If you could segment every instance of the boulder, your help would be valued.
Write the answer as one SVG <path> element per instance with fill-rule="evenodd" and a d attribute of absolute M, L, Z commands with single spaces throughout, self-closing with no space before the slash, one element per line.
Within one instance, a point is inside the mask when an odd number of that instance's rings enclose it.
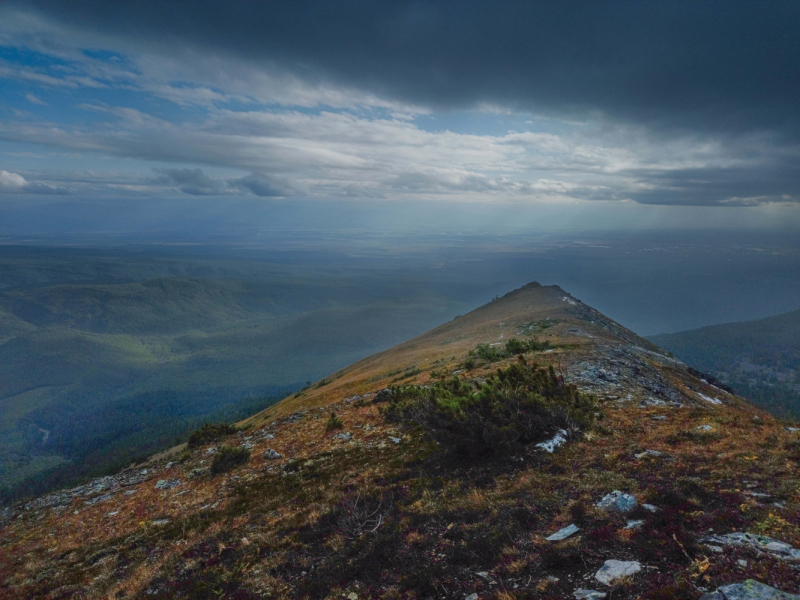
<path fill-rule="evenodd" d="M 158 480 L 155 486 L 155 489 L 163 490 L 167 490 L 181 485 L 181 481 L 177 479 L 167 479 L 165 480 Z"/>
<path fill-rule="evenodd" d="M 634 496 L 617 490 L 616 490 L 604 496 L 596 506 L 601 509 L 608 511 L 615 511 L 623 513 L 628 512 L 637 506 L 637 501 Z"/>
<path fill-rule="evenodd" d="M 598 571 L 594 577 L 599 581 L 607 585 L 613 585 L 614 582 L 624 577 L 628 577 L 633 575 L 641 570 L 641 564 L 637 561 L 621 561 L 612 559 L 605 561 L 604 565 Z"/>
<path fill-rule="evenodd" d="M 732 584 L 720 587 L 715 591 L 702 596 L 701 600 L 800 600 L 800 596 L 782 591 L 751 579 L 741 583 Z"/>
<path fill-rule="evenodd" d="M 271 448 L 270 448 L 265 451 L 264 456 L 263 454 L 264 459 L 271 460 L 279 459 L 282 458 L 282 455 L 273 449 Z"/>
<path fill-rule="evenodd" d="M 193 468 L 188 475 L 188 479 L 195 479 L 210 474 L 210 469 L 206 467 L 203 468 Z"/>
<path fill-rule="evenodd" d="M 735 532 L 722 535 L 714 535 L 703 538 L 701 541 L 708 544 L 715 544 L 723 546 L 744 546 L 762 552 L 769 554 L 779 559 L 791 562 L 800 562 L 800 550 L 796 549 L 789 544 L 780 541 L 770 537 L 749 533 Z"/>

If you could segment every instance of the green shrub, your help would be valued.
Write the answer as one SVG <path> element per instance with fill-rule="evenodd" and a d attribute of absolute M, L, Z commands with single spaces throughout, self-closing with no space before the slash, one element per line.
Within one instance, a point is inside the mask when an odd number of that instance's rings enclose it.
<path fill-rule="evenodd" d="M 331 412 L 330 416 L 326 424 L 326 431 L 330 431 L 343 428 L 343 423 L 339 417 L 334 413 L 336 412 Z"/>
<path fill-rule="evenodd" d="M 496 362 L 512 356 L 528 352 L 548 350 L 552 347 L 549 341 L 540 342 L 535 338 L 528 340 L 520 340 L 512 338 L 506 341 L 505 347 L 501 348 L 487 344 L 480 344 L 473 350 L 469 351 L 467 360 L 464 364 L 466 368 L 471 369 L 476 365 L 476 359 L 480 359 L 488 362 Z M 467 364 L 473 365 L 467 368 Z"/>
<path fill-rule="evenodd" d="M 210 470 L 214 475 L 229 471 L 238 466 L 245 463 L 249 460 L 251 453 L 249 449 L 238 447 L 223 446 L 219 448 L 214 456 Z"/>
<path fill-rule="evenodd" d="M 191 433 L 187 444 L 188 448 L 195 448 L 218 440 L 229 435 L 235 434 L 238 430 L 234 425 L 227 423 L 207 423 Z"/>
<path fill-rule="evenodd" d="M 579 393 L 574 385 L 566 384 L 561 376 L 556 375 L 552 367 L 542 369 L 536 365 L 513 364 L 482 384 L 454 379 L 427 387 L 409 386 L 392 389 L 392 402 L 385 413 L 388 419 L 402 422 L 409 426 L 420 426 L 430 438 L 446 449 L 465 455 L 485 455 L 514 450 L 520 447 L 546 440 L 562 429 L 573 435 L 593 423 L 597 407 L 596 398 Z"/>
<path fill-rule="evenodd" d="M 474 351 L 470 351 L 470 355 L 476 356 L 476 357 L 490 362 L 494 362 L 502 359 L 507 356 L 504 352 L 497 348 L 484 343 L 477 346 Z"/>

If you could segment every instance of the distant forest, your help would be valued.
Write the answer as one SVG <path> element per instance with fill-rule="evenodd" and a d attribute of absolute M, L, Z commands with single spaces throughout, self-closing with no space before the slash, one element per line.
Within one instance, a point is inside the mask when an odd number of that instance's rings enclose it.
<path fill-rule="evenodd" d="M 415 288 L 412 277 L 366 269 L 362 260 L 349 260 L 350 265 L 309 267 L 287 255 L 284 263 L 238 259 L 144 256 L 140 253 L 30 250 L 0 247 L 0 501 L 7 501 L 108 473 L 185 440 L 189 431 L 208 421 L 231 421 L 245 418 L 306 385 L 354 361 L 420 333 L 448 319 L 465 307 L 462 303 Z"/>
<path fill-rule="evenodd" d="M 716 377 L 731 387 L 741 396 L 780 417 L 795 419 L 800 419 L 800 310 L 759 320 L 711 326 L 684 332 L 651 336 L 649 340 L 672 353 L 687 364 Z"/>

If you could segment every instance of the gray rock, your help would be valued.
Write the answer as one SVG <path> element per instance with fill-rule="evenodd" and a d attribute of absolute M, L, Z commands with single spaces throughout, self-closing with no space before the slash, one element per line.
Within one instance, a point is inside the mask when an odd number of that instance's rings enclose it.
<path fill-rule="evenodd" d="M 570 524 L 551 535 L 546 538 L 547 541 L 559 541 L 563 540 L 580 530 L 576 525 Z"/>
<path fill-rule="evenodd" d="M 750 579 L 742 583 L 738 583 L 719 587 L 717 591 L 704 595 L 700 600 L 800 600 L 800 596 L 782 591 L 754 580 Z"/>
<path fill-rule="evenodd" d="M 642 504 L 642 507 L 646 510 L 652 513 L 654 513 L 658 511 L 658 507 L 654 506 L 655 505 L 644 503 L 646 504 Z"/>
<path fill-rule="evenodd" d="M 596 506 L 601 509 L 608 511 L 615 511 L 623 513 L 628 512 L 637 506 L 637 502 L 634 496 L 617 490 L 616 490 L 604 496 Z"/>
<path fill-rule="evenodd" d="M 624 577 L 628 577 L 633 575 L 641 570 L 641 564 L 636 561 L 619 561 L 614 559 L 605 561 L 604 565 L 595 573 L 595 578 L 602 583 L 607 585 L 611 585 L 616 581 Z"/>
<path fill-rule="evenodd" d="M 671 456 L 663 452 L 651 449 L 647 449 L 642 452 L 634 455 L 636 459 L 641 459 L 650 457 L 653 458 L 671 458 Z"/>
<path fill-rule="evenodd" d="M 652 420 L 662 421 L 666 421 L 667 420 L 667 416 L 665 415 L 656 415 L 651 417 Z"/>
<path fill-rule="evenodd" d="M 181 481 L 177 479 L 166 479 L 164 480 L 158 480 L 155 486 L 155 489 L 163 490 L 167 490 L 182 485 Z"/>
<path fill-rule="evenodd" d="M 275 438 L 276 437 L 272 434 L 266 434 L 264 437 L 265 440 L 271 440 Z"/>
<path fill-rule="evenodd" d="M 399 444 L 401 442 L 401 438 L 390 436 L 389 437 L 390 441 L 391 441 L 395 444 Z"/>
<path fill-rule="evenodd" d="M 282 458 L 282 455 L 270 447 L 269 449 L 267 449 L 263 455 L 264 459 L 270 460 L 274 460 Z"/>
<path fill-rule="evenodd" d="M 562 429 L 557 432 L 553 438 L 544 442 L 536 444 L 535 446 L 549 453 L 553 453 L 556 448 L 561 446 L 567 442 L 568 431 Z"/>
<path fill-rule="evenodd" d="M 599 591 L 583 589 L 578 589 L 573 592 L 573 596 L 578 600 L 598 600 L 606 598 L 607 594 Z"/>
<path fill-rule="evenodd" d="M 477 593 L 473 593 L 465 597 L 465 600 L 478 600 L 479 597 Z"/>
<path fill-rule="evenodd" d="M 109 500 L 114 496 L 116 492 L 105 494 L 91 498 L 91 499 L 84 501 L 84 505 L 93 505 L 97 503 L 101 503 Z"/>
<path fill-rule="evenodd" d="M 350 441 L 352 437 L 352 434 L 348 432 L 344 432 L 334 435 L 333 439 L 340 439 L 346 442 L 346 441 Z"/>
<path fill-rule="evenodd" d="M 644 520 L 628 520 L 624 529 L 637 529 L 641 527 L 644 523 Z"/>
<path fill-rule="evenodd" d="M 696 432 L 697 431 L 703 431 L 707 432 L 709 431 L 713 431 L 714 429 L 712 426 L 708 425 L 702 425 L 695 427 Z"/>
<path fill-rule="evenodd" d="M 741 546 L 746 547 L 769 554 L 779 559 L 791 562 L 796 562 L 800 561 L 800 550 L 796 549 L 790 545 L 770 537 L 754 534 L 737 532 L 721 535 L 713 535 L 702 539 L 703 542 L 709 544 L 717 544 L 723 546 Z"/>
<path fill-rule="evenodd" d="M 188 479 L 194 479 L 205 476 L 210 473 L 210 468 L 193 468 L 188 475 Z"/>

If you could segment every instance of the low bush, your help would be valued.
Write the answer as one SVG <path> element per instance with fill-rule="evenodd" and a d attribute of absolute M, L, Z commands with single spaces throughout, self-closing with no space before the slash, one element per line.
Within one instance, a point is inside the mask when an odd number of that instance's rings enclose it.
<path fill-rule="evenodd" d="M 247 463 L 250 457 L 251 453 L 249 449 L 238 447 L 222 446 L 217 451 L 212 462 L 210 470 L 213 475 L 229 471 L 238 466 Z"/>
<path fill-rule="evenodd" d="M 336 412 L 331 412 L 328 420 L 326 424 L 326 431 L 332 431 L 338 429 L 343 429 L 343 423 L 341 419 L 334 413 Z"/>
<path fill-rule="evenodd" d="M 409 386 L 393 389 L 391 403 L 385 413 L 387 418 L 412 426 L 420 426 L 428 436 L 446 449 L 464 455 L 486 455 L 502 452 L 513 451 L 519 447 L 546 440 L 562 429 L 573 435 L 593 423 L 597 405 L 594 397 L 581 394 L 574 385 L 566 384 L 561 376 L 556 375 L 552 367 L 542 369 L 536 365 L 513 364 L 506 369 L 498 369 L 497 374 L 482 384 L 462 381 L 456 378 L 427 387 Z"/>
<path fill-rule="evenodd" d="M 469 351 L 464 366 L 468 369 L 475 368 L 477 360 L 482 360 L 490 363 L 499 361 L 512 356 L 522 354 L 528 352 L 543 351 L 552 348 L 552 345 L 547 341 L 540 342 L 535 338 L 528 340 L 521 340 L 514 338 L 510 338 L 506 343 L 504 347 L 499 347 L 486 344 L 480 344 L 474 349 Z"/>
<path fill-rule="evenodd" d="M 229 435 L 235 434 L 238 430 L 234 425 L 227 423 L 206 423 L 198 429 L 192 432 L 189 437 L 188 444 L 188 448 L 195 448 L 218 440 Z"/>

